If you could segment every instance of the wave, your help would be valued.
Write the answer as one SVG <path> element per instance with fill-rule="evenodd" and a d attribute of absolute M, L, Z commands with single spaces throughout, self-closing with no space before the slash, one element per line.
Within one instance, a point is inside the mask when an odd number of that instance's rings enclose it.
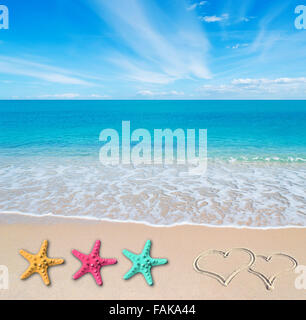
<path fill-rule="evenodd" d="M 284 163 L 304 163 L 306 162 L 306 158 L 301 157 L 281 156 L 236 156 L 238 157 L 228 156 L 230 157 L 225 157 L 221 158 L 216 157 L 215 160 L 216 161 L 237 162 L 235 161 L 242 162 L 263 162 Z M 212 160 L 214 159 L 213 157 Z"/>
<path fill-rule="evenodd" d="M 79 217 L 99 220 L 130 221 L 162 226 L 182 224 L 195 224 L 221 226 L 253 227 L 257 228 L 268 227 L 306 226 L 306 206 L 305 193 L 306 169 L 304 165 L 299 163 L 274 163 L 269 161 L 265 163 L 238 161 L 209 160 L 206 174 L 202 176 L 189 175 L 186 167 L 165 166 L 129 167 L 122 166 L 114 167 L 104 167 L 97 161 L 86 161 L 79 159 L 36 159 L 32 158 L 20 162 L 20 158 L 9 162 L 0 162 L 0 211 L 13 212 L 30 212 L 34 215 L 43 216 L 47 213 L 52 213 L 52 216 Z"/>

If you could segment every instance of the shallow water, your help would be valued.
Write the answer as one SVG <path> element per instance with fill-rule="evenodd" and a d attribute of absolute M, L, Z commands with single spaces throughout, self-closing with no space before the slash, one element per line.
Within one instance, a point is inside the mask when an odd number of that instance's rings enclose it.
<path fill-rule="evenodd" d="M 132 101 L 78 102 L 48 101 L 4 102 L 0 103 L 0 211 L 22 212 L 40 215 L 51 213 L 55 215 L 92 217 L 103 219 L 142 221 L 153 224 L 164 225 L 183 223 L 261 227 L 272 227 L 293 225 L 306 226 L 305 196 L 306 184 L 306 102 L 300 101 L 190 101 Z M 101 129 L 116 128 L 120 134 L 122 120 L 131 120 L 131 129 L 144 128 L 152 132 L 156 128 L 208 129 L 208 168 L 206 174 L 199 176 L 190 176 L 184 166 L 128 166 L 106 167 L 99 162 L 99 151 L 101 147 L 99 136 Z"/>

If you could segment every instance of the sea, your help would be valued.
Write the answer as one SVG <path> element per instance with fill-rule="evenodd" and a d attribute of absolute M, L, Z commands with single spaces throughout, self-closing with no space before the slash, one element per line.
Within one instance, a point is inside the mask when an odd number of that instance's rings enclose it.
<path fill-rule="evenodd" d="M 273 228 L 293 226 L 306 227 L 306 101 L 276 101 L 266 100 L 238 101 L 214 100 L 204 101 L 172 100 L 86 101 L 82 100 L 70 101 L 28 101 L 0 101 L 0 213 L 36 216 L 60 217 L 145 223 L 156 226 L 168 226 L 182 224 L 191 224 L 228 227 Z M 188 174 L 188 167 L 172 163 L 138 165 L 132 164 L 105 164 L 99 157 L 101 148 L 108 143 L 99 140 L 101 130 L 112 129 L 118 132 L 120 149 L 122 142 L 122 121 L 129 121 L 131 130 L 146 129 L 153 138 L 155 129 L 182 129 L 207 130 L 207 170 L 199 175 Z"/>

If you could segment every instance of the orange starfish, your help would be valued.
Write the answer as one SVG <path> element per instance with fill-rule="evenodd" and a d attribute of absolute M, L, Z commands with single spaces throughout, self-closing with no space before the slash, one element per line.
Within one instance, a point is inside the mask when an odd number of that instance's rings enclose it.
<path fill-rule="evenodd" d="M 35 255 L 29 253 L 23 250 L 19 251 L 22 256 L 29 261 L 30 265 L 26 271 L 22 274 L 21 279 L 23 280 L 29 277 L 34 273 L 39 273 L 43 280 L 45 284 L 49 286 L 50 282 L 48 274 L 48 267 L 56 265 L 63 264 L 65 260 L 61 259 L 57 259 L 51 258 L 51 259 L 47 257 L 47 253 L 48 241 L 44 240 L 39 252 Z"/>

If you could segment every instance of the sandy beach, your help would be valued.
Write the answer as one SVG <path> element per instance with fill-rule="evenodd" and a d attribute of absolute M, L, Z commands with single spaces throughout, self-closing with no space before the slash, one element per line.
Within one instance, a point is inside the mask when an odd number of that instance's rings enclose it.
<path fill-rule="evenodd" d="M 240 272 L 226 288 L 214 279 L 196 272 L 193 268 L 194 258 L 202 252 L 210 249 L 225 250 L 232 248 L 248 248 L 257 254 L 268 255 L 281 252 L 294 257 L 300 265 L 306 265 L 305 240 L 306 228 L 258 229 L 220 228 L 188 225 L 169 227 L 153 227 L 141 224 L 110 222 L 95 222 L 69 219 L 27 218 L 19 219 L 19 223 L 6 223 L 1 220 L 0 231 L 0 264 L 9 267 L 9 290 L 0 290 L 1 299 L 158 299 L 306 299 L 306 290 L 295 289 L 295 279 L 299 276 L 292 271 L 281 274 L 275 280 L 274 290 L 267 290 L 262 280 L 245 270 Z M 92 276 L 88 274 L 77 280 L 73 280 L 72 276 L 79 268 L 81 264 L 71 253 L 71 249 L 76 249 L 86 254 L 90 252 L 96 239 L 102 240 L 101 256 L 105 258 L 117 258 L 117 265 L 102 267 L 103 287 L 96 286 Z M 146 284 L 142 275 L 137 275 L 129 280 L 123 280 L 123 275 L 131 268 L 131 263 L 121 252 L 126 249 L 140 254 L 147 239 L 152 239 L 151 257 L 168 258 L 169 264 L 151 269 L 155 284 L 151 287 Z M 44 285 L 39 275 L 35 274 L 26 280 L 19 280 L 29 263 L 18 253 L 21 248 L 33 253 L 37 253 L 44 239 L 49 240 L 48 256 L 56 258 L 64 258 L 66 264 L 49 268 L 51 283 L 49 287 Z M 221 256 L 209 257 L 205 265 L 207 269 L 225 275 L 229 274 L 236 268 L 248 261 L 248 257 L 241 252 L 233 252 L 226 260 Z M 291 264 L 285 259 L 278 261 L 276 256 L 268 262 L 256 260 L 253 268 L 269 276 L 286 269 Z"/>

